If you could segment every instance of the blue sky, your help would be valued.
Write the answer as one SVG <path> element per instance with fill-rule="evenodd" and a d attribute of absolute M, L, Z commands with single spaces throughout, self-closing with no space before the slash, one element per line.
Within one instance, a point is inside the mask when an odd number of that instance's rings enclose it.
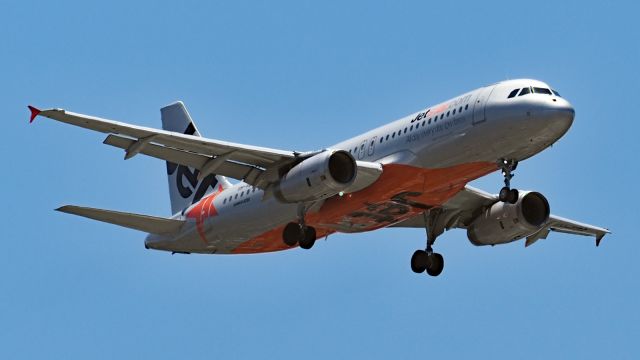
<path fill-rule="evenodd" d="M 0 148 L 8 165 L 3 175 L 2 248 L 0 255 L 0 358 L 275 358 L 493 357 L 498 358 L 638 358 L 640 332 L 637 227 L 638 129 L 636 104 L 639 84 L 638 7 L 634 2 L 437 2 L 239 2 L 55 2 L 5 1 L 0 14 L 0 75 L 4 130 Z M 614 233 L 597 250 L 591 239 L 554 234 L 526 250 L 521 242 L 495 247 L 472 247 L 463 231 L 449 231 L 438 240 L 437 250 L 446 256 L 446 267 L 439 279 L 413 274 L 408 267 L 412 251 L 425 245 L 423 230 L 386 230 L 355 235 L 339 235 L 317 243 L 313 250 L 244 256 L 181 256 L 145 250 L 141 233 L 54 212 L 59 205 L 76 204 L 160 215 L 170 214 L 164 163 L 140 156 L 125 162 L 120 151 L 100 144 L 104 136 L 41 118 L 29 127 L 27 106 L 56 107 L 159 128 L 159 107 L 183 99 L 205 137 L 286 149 L 307 150 L 324 147 L 461 93 L 502 79 L 528 77 L 547 81 L 572 102 L 578 113 L 572 129 L 554 147 L 521 164 L 513 181 L 516 187 L 541 191 L 550 199 L 553 213 L 611 228 Z M 502 182 L 496 173 L 473 184 L 495 192 Z"/>

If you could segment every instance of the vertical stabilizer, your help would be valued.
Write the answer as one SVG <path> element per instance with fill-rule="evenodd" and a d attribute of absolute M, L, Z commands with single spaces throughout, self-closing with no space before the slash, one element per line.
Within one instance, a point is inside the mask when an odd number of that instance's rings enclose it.
<path fill-rule="evenodd" d="M 199 170 L 182 165 L 167 162 L 167 170 L 172 214 L 176 214 L 192 204 L 198 201 L 205 195 L 218 190 L 219 187 L 225 188 L 231 185 L 226 178 L 215 174 L 211 174 L 198 181 Z M 161 108 L 162 129 L 166 130 L 196 136 L 201 136 L 183 103 L 179 101 Z"/>

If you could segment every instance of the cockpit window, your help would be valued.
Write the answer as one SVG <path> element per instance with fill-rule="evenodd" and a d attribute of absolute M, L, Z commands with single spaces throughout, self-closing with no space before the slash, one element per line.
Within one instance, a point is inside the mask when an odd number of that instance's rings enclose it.
<path fill-rule="evenodd" d="M 561 96 L 557 91 L 552 89 L 553 94 L 556 96 L 561 97 Z"/>
<path fill-rule="evenodd" d="M 529 87 L 526 87 L 522 89 L 518 96 L 522 96 L 530 93 L 531 91 Z"/>
<path fill-rule="evenodd" d="M 549 89 L 545 88 L 535 87 L 533 88 L 534 92 L 534 93 L 541 94 L 543 94 L 552 95 L 552 93 Z"/>
<path fill-rule="evenodd" d="M 508 98 L 512 98 L 515 97 L 520 89 L 514 89 L 508 96 Z"/>

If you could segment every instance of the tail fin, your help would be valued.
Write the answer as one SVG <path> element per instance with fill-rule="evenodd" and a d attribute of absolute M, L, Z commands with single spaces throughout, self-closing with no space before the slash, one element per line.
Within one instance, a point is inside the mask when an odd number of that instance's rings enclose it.
<path fill-rule="evenodd" d="M 229 181 L 223 176 L 211 174 L 198 181 L 199 170 L 182 165 L 167 162 L 167 168 L 172 214 L 176 214 L 192 204 L 198 201 L 205 195 L 218 190 L 219 186 L 223 188 L 230 186 Z M 161 113 L 162 126 L 164 130 L 176 132 L 196 136 L 201 136 L 183 103 L 179 101 L 162 108 Z"/>

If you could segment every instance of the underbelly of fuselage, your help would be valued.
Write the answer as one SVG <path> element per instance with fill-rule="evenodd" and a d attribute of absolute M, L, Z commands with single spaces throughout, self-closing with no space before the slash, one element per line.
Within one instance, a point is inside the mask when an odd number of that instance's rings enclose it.
<path fill-rule="evenodd" d="M 466 183 L 496 170 L 496 164 L 492 162 L 477 162 L 437 169 L 425 169 L 409 165 L 393 164 L 384 165 L 381 177 L 371 186 L 361 191 L 327 199 L 318 210 L 307 212 L 306 223 L 316 229 L 318 239 L 337 232 L 349 233 L 369 231 L 393 225 L 417 215 L 430 208 L 440 206 L 460 191 Z M 295 221 L 297 204 L 265 204 L 262 210 L 258 210 L 243 218 L 238 217 L 225 219 L 223 214 L 204 219 L 199 224 L 197 218 L 192 230 L 177 239 L 154 248 L 172 251 L 225 254 L 230 253 L 240 254 L 270 252 L 290 249 L 282 240 L 282 233 L 285 225 L 290 221 Z M 268 202 L 277 202 L 271 198 Z M 206 204 L 206 198 L 201 203 Z"/>

